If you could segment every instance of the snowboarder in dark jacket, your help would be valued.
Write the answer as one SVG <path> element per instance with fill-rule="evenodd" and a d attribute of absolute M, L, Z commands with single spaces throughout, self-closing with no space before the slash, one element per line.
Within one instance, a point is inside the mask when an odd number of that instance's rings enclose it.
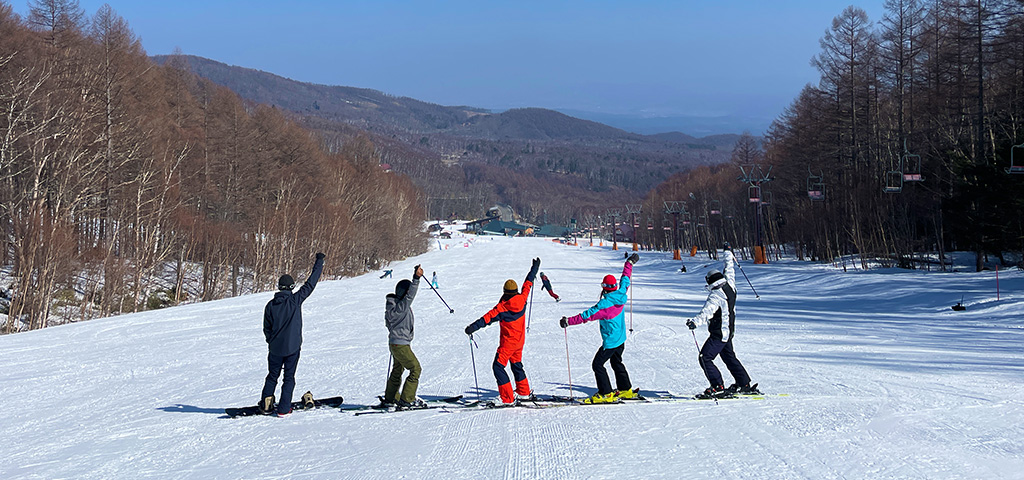
<path fill-rule="evenodd" d="M 549 279 L 542 271 L 540 276 L 542 283 L 542 290 L 547 290 L 548 294 L 556 301 L 556 303 L 560 301 L 560 297 L 554 293 Z"/>
<path fill-rule="evenodd" d="M 305 283 L 296 292 L 292 292 L 295 283 L 292 277 L 287 274 L 281 276 L 278 283 L 279 290 L 265 308 L 263 329 L 268 348 L 268 373 L 260 399 L 259 408 L 264 413 L 271 413 L 274 405 L 274 394 L 279 376 L 284 370 L 280 401 L 277 407 L 278 416 L 291 413 L 291 404 L 295 383 L 295 373 L 302 343 L 302 321 L 301 306 L 314 289 L 321 275 L 325 254 L 317 253 L 313 268 Z"/>
<path fill-rule="evenodd" d="M 395 404 L 403 408 L 413 407 L 416 402 L 416 392 L 421 371 L 421 366 L 411 348 L 414 330 L 414 316 L 411 306 L 417 292 L 420 280 L 424 273 L 420 265 L 416 265 L 412 280 L 402 280 L 397 283 L 394 294 L 387 294 L 384 317 L 389 333 L 389 349 L 395 363 L 388 380 L 382 403 L 385 407 Z M 405 370 L 409 370 L 409 374 L 402 386 L 402 376 Z M 400 398 L 399 393 L 400 385 L 402 389 Z"/>

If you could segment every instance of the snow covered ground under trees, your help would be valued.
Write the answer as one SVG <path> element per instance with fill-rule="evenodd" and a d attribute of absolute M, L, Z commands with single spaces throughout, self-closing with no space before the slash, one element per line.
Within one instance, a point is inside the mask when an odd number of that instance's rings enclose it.
<path fill-rule="evenodd" d="M 85 322 L 0 337 L 2 396 L 0 478 L 561 478 L 1024 478 L 1024 273 L 1000 271 L 1001 300 L 996 301 L 996 273 L 941 273 L 888 269 L 842 272 L 832 266 L 785 260 L 766 266 L 740 262 L 761 298 L 757 300 L 741 275 L 738 284 L 736 352 L 764 393 L 787 393 L 762 400 L 703 401 L 558 408 L 455 411 L 432 410 L 361 416 L 328 408 L 284 417 L 223 418 L 224 407 L 255 404 L 265 373 L 266 348 L 261 331 L 262 311 L 272 292 Z M 623 252 L 603 247 L 566 246 L 543 239 L 486 237 L 468 239 L 457 234 L 430 252 L 393 264 L 394 279 L 379 279 L 377 274 L 321 283 L 304 306 L 304 339 L 295 393 L 310 390 L 320 397 L 344 395 L 347 406 L 372 403 L 383 392 L 389 356 L 383 317 L 384 296 L 418 264 L 439 276 L 440 292 L 456 312 L 452 315 L 424 282 L 414 303 L 417 334 L 412 346 L 424 367 L 418 395 L 426 399 L 459 394 L 476 396 L 465 326 L 495 305 L 506 277 L 521 283 L 536 255 L 563 301 L 557 304 L 537 285 L 523 362 L 536 393 L 568 394 L 566 339 L 556 319 L 579 312 L 596 302 L 603 274 L 620 274 Z M 667 253 L 644 253 L 634 272 L 631 334 L 623 356 L 634 384 L 647 392 L 697 393 L 706 387 L 693 338 L 683 323 L 704 304 L 703 273 L 720 265 L 705 258 L 686 259 L 688 274 Z M 576 397 L 596 391 L 590 362 L 601 341 L 596 323 L 568 328 L 568 349 Z M 497 397 L 490 365 L 497 343 L 497 325 L 477 333 L 476 368 L 484 398 Z M 950 310 L 963 294 L 966 312 Z M 308 272 L 290 272 L 301 280 Z"/>

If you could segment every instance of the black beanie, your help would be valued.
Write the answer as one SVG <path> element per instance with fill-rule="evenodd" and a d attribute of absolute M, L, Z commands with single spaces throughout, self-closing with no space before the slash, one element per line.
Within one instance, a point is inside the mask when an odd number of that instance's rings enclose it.
<path fill-rule="evenodd" d="M 725 278 L 723 274 L 717 270 L 710 270 L 706 275 L 706 280 L 708 285 L 714 284 L 717 281 Z"/>
<path fill-rule="evenodd" d="M 290 275 L 286 274 L 279 277 L 278 288 L 281 290 L 291 290 L 294 288 L 295 282 L 293 278 Z"/>
<path fill-rule="evenodd" d="M 403 279 L 396 284 L 395 291 L 395 295 L 399 298 L 404 297 L 408 291 L 411 285 L 410 281 L 406 279 Z"/>

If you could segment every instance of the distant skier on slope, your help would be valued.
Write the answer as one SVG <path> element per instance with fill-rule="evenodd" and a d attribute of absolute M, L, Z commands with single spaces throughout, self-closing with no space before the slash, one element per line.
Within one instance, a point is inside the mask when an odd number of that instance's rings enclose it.
<path fill-rule="evenodd" d="M 324 253 L 317 253 L 313 268 L 306 281 L 296 293 L 292 292 L 295 282 L 291 276 L 287 274 L 280 276 L 278 284 L 279 290 L 265 308 L 263 330 L 268 347 L 268 372 L 258 406 L 262 414 L 270 414 L 274 406 L 274 394 L 279 376 L 284 372 L 280 401 L 277 407 L 278 416 L 291 413 L 291 404 L 295 383 L 295 373 L 302 343 L 302 317 L 301 308 L 303 303 L 313 291 L 321 275 L 325 257 Z"/>
<path fill-rule="evenodd" d="M 633 253 L 624 263 L 622 274 L 618 282 L 613 275 L 606 275 L 602 282 L 602 292 L 599 300 L 594 306 L 579 314 L 568 318 L 563 316 L 560 320 L 561 327 L 566 328 L 570 325 L 577 325 L 590 321 L 599 320 L 602 345 L 594 356 L 592 366 L 599 391 L 583 403 L 612 403 L 620 398 L 629 399 L 637 396 L 632 389 L 628 373 L 622 359 L 626 337 L 626 330 L 623 307 L 628 302 L 628 289 L 631 283 L 632 266 L 639 260 L 638 254 Z M 610 360 L 615 375 L 617 390 L 613 392 L 604 364 Z"/>
<path fill-rule="evenodd" d="M 412 281 L 404 279 L 396 283 L 395 292 L 387 295 L 384 317 L 386 326 L 389 332 L 389 349 L 395 363 L 389 377 L 382 403 L 383 408 L 396 405 L 400 408 L 409 408 L 416 405 L 416 392 L 421 371 L 421 366 L 411 347 L 414 331 L 414 316 L 411 306 L 417 292 L 420 279 L 424 273 L 420 265 L 415 265 Z M 402 376 L 405 370 L 409 370 L 409 374 L 402 386 Z M 402 387 L 400 397 L 398 390 Z"/>
<path fill-rule="evenodd" d="M 699 396 L 706 398 L 734 393 L 755 393 L 756 389 L 750 385 L 750 377 L 736 356 L 733 347 L 733 341 L 735 330 L 735 304 L 736 300 L 735 281 L 735 257 L 728 243 L 724 244 L 724 274 L 715 269 L 710 270 L 705 277 L 709 294 L 704 306 L 697 316 L 686 321 L 686 325 L 693 331 L 697 325 L 708 324 L 709 336 L 700 350 L 699 363 L 711 385 Z M 727 390 L 724 386 L 721 373 L 713 361 L 719 354 L 735 381 Z"/>
<path fill-rule="evenodd" d="M 435 272 L 432 272 L 432 276 L 431 283 L 434 289 L 440 288 L 439 287 L 436 270 Z"/>
<path fill-rule="evenodd" d="M 556 301 L 556 303 L 560 301 L 560 297 L 554 293 L 549 279 L 542 271 L 540 277 L 542 281 L 542 290 L 547 290 L 548 294 Z"/>
<path fill-rule="evenodd" d="M 498 386 L 501 401 L 506 404 L 515 403 L 517 394 L 522 397 L 530 397 L 532 394 L 522 362 L 522 352 L 525 340 L 524 327 L 524 314 L 532 286 L 540 265 L 540 258 L 535 258 L 520 292 L 515 281 L 511 279 L 506 280 L 503 287 L 503 294 L 498 304 L 480 318 L 465 328 L 465 333 L 470 336 L 476 331 L 496 321 L 500 321 L 500 337 L 499 344 L 492 367 Z M 505 369 L 506 363 L 510 363 L 516 384 L 514 392 Z"/>

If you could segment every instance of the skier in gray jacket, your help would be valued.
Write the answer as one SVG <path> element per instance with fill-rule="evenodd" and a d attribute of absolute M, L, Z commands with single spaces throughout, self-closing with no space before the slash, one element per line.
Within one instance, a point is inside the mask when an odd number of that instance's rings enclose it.
<path fill-rule="evenodd" d="M 416 404 L 416 392 L 421 371 L 421 366 L 411 348 L 414 332 L 414 316 L 411 306 L 417 292 L 420 280 L 424 272 L 420 265 L 416 265 L 412 281 L 403 279 L 396 284 L 395 293 L 387 295 L 384 318 L 389 332 L 389 350 L 395 362 L 387 383 L 381 406 L 385 407 L 397 404 L 401 408 L 409 408 Z M 409 370 L 409 374 L 402 386 L 402 376 L 405 370 Z M 398 390 L 401 385 L 401 397 Z"/>

